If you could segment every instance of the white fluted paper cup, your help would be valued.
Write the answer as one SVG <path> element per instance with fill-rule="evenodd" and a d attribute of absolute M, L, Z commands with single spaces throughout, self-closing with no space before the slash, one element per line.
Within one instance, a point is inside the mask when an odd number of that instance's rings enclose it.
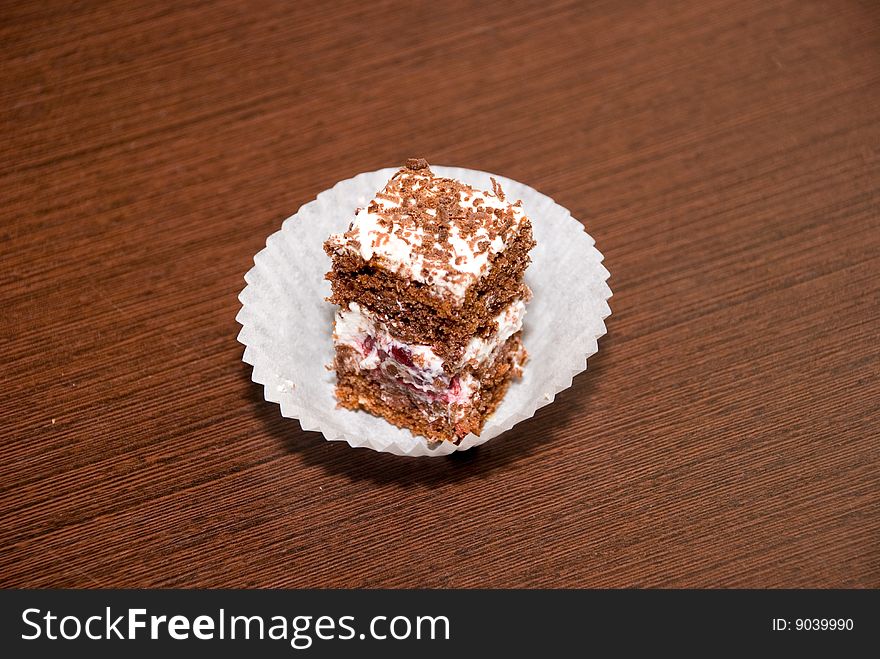
<path fill-rule="evenodd" d="M 553 401 L 556 394 L 570 386 L 574 376 L 586 369 L 588 357 L 598 352 L 598 340 L 606 331 L 604 319 L 611 314 L 607 301 L 612 294 L 606 282 L 609 276 L 593 240 L 565 208 L 530 187 L 504 177 L 470 169 L 431 166 L 435 174 L 459 180 L 481 189 L 491 189 L 490 175 L 500 183 L 508 199 L 521 199 L 537 241 L 525 278 L 534 295 L 524 319 L 523 340 L 529 356 L 522 379 L 513 382 L 501 404 L 486 421 L 480 437 L 469 433 L 458 445 L 449 442 L 433 443 L 365 412 L 336 408 L 334 372 L 326 368 L 333 360 L 332 330 L 335 307 L 326 301 L 331 289 L 324 277 L 332 265 L 322 246 L 329 235 L 346 229 L 358 207 L 365 206 L 398 169 L 390 168 L 362 174 L 339 183 L 289 217 L 254 258 L 255 265 L 245 276 L 246 286 L 239 297 L 242 307 L 236 319 L 243 327 L 237 339 L 245 346 L 243 361 L 253 366 L 252 380 L 262 386 L 266 401 L 279 404 L 282 416 L 298 419 L 303 430 L 322 432 L 326 439 L 405 456 L 439 456 L 481 445 L 535 414 L 537 409 Z"/>

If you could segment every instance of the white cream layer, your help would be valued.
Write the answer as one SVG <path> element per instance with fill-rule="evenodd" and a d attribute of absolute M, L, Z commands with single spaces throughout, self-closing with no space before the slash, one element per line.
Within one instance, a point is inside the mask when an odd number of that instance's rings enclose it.
<path fill-rule="evenodd" d="M 385 362 L 391 361 L 397 372 L 393 374 L 416 387 L 426 391 L 432 391 L 449 386 L 450 374 L 458 373 L 466 364 L 474 369 L 493 361 L 497 352 L 509 338 L 521 329 L 525 312 L 525 302 L 520 299 L 507 306 L 494 319 L 498 329 L 488 338 L 473 337 L 467 345 L 459 362 L 446 369 L 442 358 L 435 353 L 431 346 L 405 343 L 392 337 L 386 326 L 371 313 L 352 302 L 347 310 L 341 309 L 336 314 L 334 337 L 336 343 L 352 347 L 361 357 L 358 365 L 361 370 L 377 369 L 382 362 L 380 351 L 386 354 Z"/>

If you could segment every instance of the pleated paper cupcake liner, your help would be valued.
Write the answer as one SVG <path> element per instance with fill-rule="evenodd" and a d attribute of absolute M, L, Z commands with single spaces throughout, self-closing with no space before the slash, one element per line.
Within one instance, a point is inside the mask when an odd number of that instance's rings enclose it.
<path fill-rule="evenodd" d="M 321 432 L 326 439 L 405 456 L 439 456 L 472 448 L 498 436 L 554 400 L 556 394 L 570 386 L 573 377 L 587 368 L 587 359 L 598 351 L 598 339 L 606 333 L 604 320 L 610 315 L 608 273 L 593 240 L 564 207 L 526 185 L 493 174 L 510 200 L 521 199 L 537 240 L 525 278 L 533 293 L 524 321 L 523 340 L 529 356 L 522 379 L 512 383 L 502 403 L 488 419 L 479 437 L 469 433 L 458 445 L 449 442 L 431 443 L 368 413 L 337 408 L 334 392 L 335 374 L 325 367 L 333 362 L 332 326 L 336 307 L 325 301 L 331 289 L 324 277 L 332 265 L 322 246 L 329 234 L 347 229 L 356 208 L 364 206 L 397 170 L 390 168 L 362 174 L 339 183 L 289 217 L 254 258 L 255 265 L 245 276 L 246 286 L 239 296 L 242 307 L 236 319 L 243 327 L 237 339 L 245 346 L 243 360 L 253 367 L 252 380 L 262 386 L 265 400 L 279 404 L 282 416 L 297 419 L 304 430 Z M 490 174 L 469 169 L 431 166 L 436 175 L 458 179 L 480 189 L 491 189 Z"/>

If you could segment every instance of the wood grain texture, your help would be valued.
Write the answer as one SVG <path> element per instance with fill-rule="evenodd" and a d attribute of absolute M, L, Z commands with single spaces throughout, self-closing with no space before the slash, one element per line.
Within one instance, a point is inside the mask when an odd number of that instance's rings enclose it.
<path fill-rule="evenodd" d="M 1 15 L 0 189 L 2 398 L 0 404 L 0 587 L 98 586 L 595 587 L 619 586 L 880 587 L 880 4 L 854 1 L 435 3 L 221 2 L 159 3 L 5 2 Z M 483 447 L 449 459 L 400 459 L 323 441 L 263 401 L 237 342 L 237 296 L 253 256 L 285 217 L 339 180 L 414 156 L 508 175 L 549 194 L 584 222 L 606 257 L 614 293 L 609 330 L 587 372 L 532 419 Z"/>

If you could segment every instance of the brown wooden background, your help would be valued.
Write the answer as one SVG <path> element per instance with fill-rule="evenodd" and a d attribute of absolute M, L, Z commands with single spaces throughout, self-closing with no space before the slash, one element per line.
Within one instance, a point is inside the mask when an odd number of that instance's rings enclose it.
<path fill-rule="evenodd" d="M 880 5 L 874 2 L 547 2 L 530 3 L 218 2 L 130 3 L 3 2 L 0 179 L 2 400 L 0 406 L 0 586 L 512 586 L 880 586 L 880 193 Z M 614 293 L 609 330 L 587 372 L 534 418 L 480 449 L 449 459 L 402 459 L 326 442 L 264 402 L 236 343 L 238 295 L 253 256 L 285 217 L 339 180 L 412 157 L 503 173 L 551 195 L 584 221 L 606 257 Z"/>

